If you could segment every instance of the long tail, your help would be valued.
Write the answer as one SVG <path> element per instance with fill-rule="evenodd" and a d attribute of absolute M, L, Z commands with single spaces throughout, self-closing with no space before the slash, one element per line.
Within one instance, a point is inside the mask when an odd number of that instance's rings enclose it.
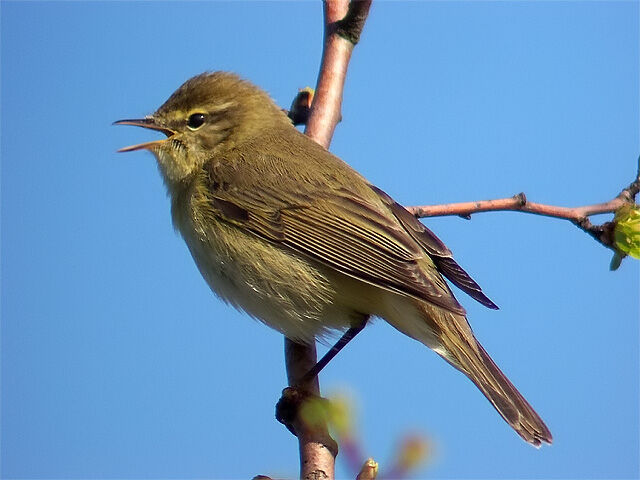
<path fill-rule="evenodd" d="M 552 443 L 552 435 L 542 419 L 496 365 L 485 350 L 475 338 L 465 317 L 453 314 L 441 315 L 438 322 L 440 329 L 440 340 L 445 351 L 438 351 L 440 355 L 470 378 L 488 399 L 509 425 L 526 441 L 537 447 L 543 442 Z"/>
<path fill-rule="evenodd" d="M 537 447 L 543 442 L 552 443 L 552 435 L 545 423 L 521 394 L 496 365 L 481 345 L 477 343 L 480 354 L 477 359 L 479 363 L 474 362 L 465 373 L 476 385 L 489 400 L 500 414 L 524 440 Z"/>

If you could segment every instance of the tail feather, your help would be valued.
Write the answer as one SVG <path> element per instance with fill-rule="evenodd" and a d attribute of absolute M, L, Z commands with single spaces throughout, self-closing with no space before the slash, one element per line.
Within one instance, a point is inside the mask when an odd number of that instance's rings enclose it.
<path fill-rule="evenodd" d="M 474 337 L 468 324 L 462 316 L 449 323 L 449 327 L 458 331 L 453 336 L 448 328 L 441 332 L 441 341 L 447 353 L 439 352 L 447 361 L 460 370 L 475 384 L 509 425 L 527 442 L 537 447 L 541 446 L 542 442 L 552 443 L 552 434 L 541 418 L 497 366 L 485 350 Z M 443 334 L 448 330 L 449 334 Z"/>
<path fill-rule="evenodd" d="M 544 422 L 527 401 L 496 365 L 481 345 L 478 344 L 482 365 L 481 369 L 485 369 L 490 372 L 491 378 L 489 385 L 484 381 L 485 373 L 479 375 L 465 372 L 468 376 L 486 396 L 500 414 L 524 440 L 537 447 L 541 446 L 541 442 L 552 443 L 552 434 Z M 497 383 L 498 389 L 492 385 Z"/>

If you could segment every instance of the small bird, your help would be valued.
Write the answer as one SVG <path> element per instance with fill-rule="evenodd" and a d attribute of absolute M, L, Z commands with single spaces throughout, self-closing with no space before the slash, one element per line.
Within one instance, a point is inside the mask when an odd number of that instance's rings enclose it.
<path fill-rule="evenodd" d="M 489 308 L 497 308 L 470 276 L 455 262 L 449 249 L 413 215 L 337 157 L 298 131 L 265 91 L 229 72 L 199 74 L 186 82 L 153 114 L 141 119 L 120 120 L 114 123 L 138 126 L 162 132 L 167 138 L 123 148 L 119 151 L 149 150 L 154 154 L 170 197 L 173 224 L 183 237 L 201 273 L 213 292 L 226 302 L 248 313 L 298 343 L 309 343 L 335 332 L 362 328 L 370 316 L 382 318 L 403 333 L 429 347 L 472 380 L 509 425 L 529 444 L 551 443 L 553 437 L 544 422 L 500 370 L 474 336 L 463 309 L 443 277 Z"/>

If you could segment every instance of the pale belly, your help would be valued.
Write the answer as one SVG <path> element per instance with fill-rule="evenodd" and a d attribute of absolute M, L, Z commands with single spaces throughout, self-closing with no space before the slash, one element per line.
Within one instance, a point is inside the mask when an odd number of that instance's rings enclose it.
<path fill-rule="evenodd" d="M 213 292 L 223 300 L 282 333 L 293 340 L 310 343 L 314 338 L 326 336 L 333 330 L 343 330 L 360 321 L 365 315 L 340 302 L 336 293 L 335 279 L 329 279 L 324 268 L 293 251 L 284 249 L 226 223 L 219 222 L 206 230 L 196 227 L 190 222 L 176 222 L 176 226 L 181 233 L 199 270 Z"/>

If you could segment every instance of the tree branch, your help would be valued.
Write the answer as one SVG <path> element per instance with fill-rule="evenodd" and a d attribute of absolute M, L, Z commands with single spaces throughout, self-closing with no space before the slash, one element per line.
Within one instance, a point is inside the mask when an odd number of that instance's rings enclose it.
<path fill-rule="evenodd" d="M 613 213 L 624 205 L 635 203 L 635 198 L 640 190 L 640 160 L 639 158 L 638 172 L 633 182 L 610 201 L 597 204 L 570 208 L 530 202 L 522 192 L 509 198 L 437 205 L 407 207 L 408 211 L 419 218 L 456 215 L 469 219 L 472 214 L 491 211 L 515 211 L 564 219 L 570 221 L 579 228 L 589 234 L 601 244 L 615 251 L 613 235 L 614 222 L 606 222 L 600 225 L 593 225 L 588 217 L 593 215 L 605 213 Z"/>
<path fill-rule="evenodd" d="M 329 147 L 335 128 L 341 117 L 342 98 L 347 69 L 355 43 L 359 38 L 371 4 L 371 0 L 324 0 L 325 37 L 322 61 L 310 117 L 306 125 L 305 133 L 325 148 Z"/>
<path fill-rule="evenodd" d="M 371 0 L 325 0 L 323 6 L 325 31 L 323 54 L 315 93 L 305 131 L 307 135 L 328 149 L 336 126 L 341 118 L 342 97 L 348 64 L 354 47 L 359 38 L 370 8 Z M 322 432 L 310 431 L 298 420 L 288 426 L 299 438 L 300 462 L 300 477 L 304 479 L 333 479 L 335 475 L 335 457 L 337 449 L 333 452 L 329 441 L 325 436 L 326 424 Z M 320 395 L 319 384 L 317 378 L 306 385 L 298 385 L 303 376 L 317 361 L 315 345 L 299 345 L 285 338 L 285 357 L 289 386 L 301 388 L 312 395 Z M 291 389 L 284 389 L 283 398 L 288 390 L 291 394 Z"/>

